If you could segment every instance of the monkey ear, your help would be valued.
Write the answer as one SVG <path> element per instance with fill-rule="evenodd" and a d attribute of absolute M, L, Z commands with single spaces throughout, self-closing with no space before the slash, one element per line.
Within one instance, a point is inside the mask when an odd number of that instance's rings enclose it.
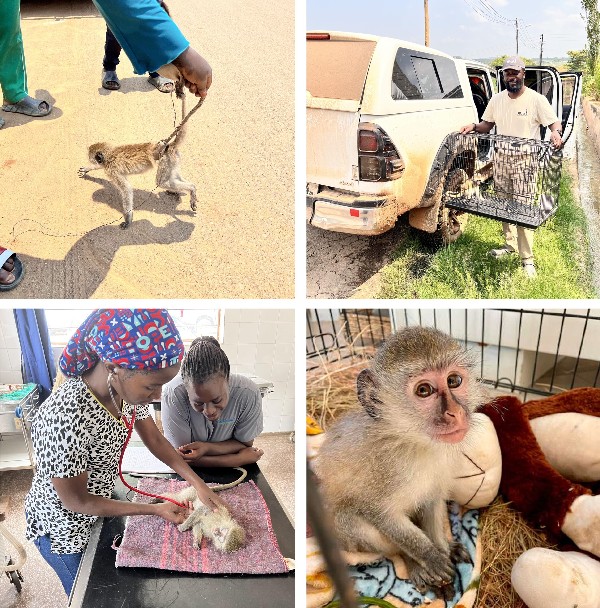
<path fill-rule="evenodd" d="M 101 152 L 97 152 L 94 157 L 97 163 L 101 164 L 104 163 L 104 154 Z"/>
<path fill-rule="evenodd" d="M 382 402 L 378 397 L 379 386 L 378 388 L 373 372 L 369 369 L 365 369 L 360 372 L 357 379 L 357 392 L 359 401 L 371 418 L 378 419 L 381 415 L 381 411 L 380 407 Z"/>

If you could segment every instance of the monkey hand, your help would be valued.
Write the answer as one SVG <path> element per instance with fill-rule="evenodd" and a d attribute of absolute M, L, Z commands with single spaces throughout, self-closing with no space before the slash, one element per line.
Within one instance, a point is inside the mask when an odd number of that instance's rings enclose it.
<path fill-rule="evenodd" d="M 155 510 L 155 514 L 172 523 L 178 525 L 185 521 L 193 509 L 191 502 L 188 502 L 185 509 L 177 505 L 167 501 L 152 505 Z"/>
<path fill-rule="evenodd" d="M 256 463 L 262 456 L 264 454 L 264 450 L 254 447 L 246 447 L 241 450 L 237 453 L 241 458 L 241 464 L 247 464 Z"/>
<path fill-rule="evenodd" d="M 85 177 L 89 171 L 89 168 L 85 167 L 80 167 L 78 170 L 78 176 L 81 178 Z"/>
<path fill-rule="evenodd" d="M 190 46 L 172 62 L 177 67 L 184 79 L 185 84 L 192 94 L 198 97 L 205 98 L 212 83 L 212 70 L 208 62 Z"/>
<path fill-rule="evenodd" d="M 427 564 L 423 566 L 413 562 L 410 568 L 410 578 L 420 592 L 429 588 L 442 588 L 449 584 L 453 581 L 455 573 L 454 566 L 450 558 L 437 548 L 429 552 L 427 556 Z"/>

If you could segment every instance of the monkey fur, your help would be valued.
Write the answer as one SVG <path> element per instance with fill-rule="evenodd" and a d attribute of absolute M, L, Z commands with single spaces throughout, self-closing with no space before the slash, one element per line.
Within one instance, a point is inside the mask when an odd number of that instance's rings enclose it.
<path fill-rule="evenodd" d="M 229 513 L 225 507 L 221 506 L 213 512 L 201 502 L 192 486 L 189 486 L 177 493 L 164 494 L 163 497 L 170 498 L 182 503 L 192 502 L 194 510 L 184 522 L 177 527 L 180 532 L 188 531 L 191 527 L 194 540 L 194 547 L 200 549 L 203 536 L 211 540 L 216 549 L 225 553 L 231 553 L 242 547 L 245 541 L 245 531 Z M 242 471 L 242 475 L 235 481 L 227 484 L 222 484 L 210 487 L 212 491 L 220 491 L 234 487 L 242 482 L 248 473 L 243 468 L 234 467 L 238 470 Z M 158 499 L 151 502 L 159 502 Z"/>
<path fill-rule="evenodd" d="M 157 166 L 156 177 L 156 185 L 174 194 L 181 195 L 189 192 L 191 209 L 196 212 L 197 206 L 196 186 L 182 178 L 180 168 L 180 155 L 178 149 L 184 139 L 187 128 L 184 124 L 177 134 L 174 141 L 166 147 L 162 142 L 152 142 L 115 146 L 103 142 L 93 144 L 89 147 L 88 154 L 90 165 L 81 167 L 78 171 L 79 178 L 94 170 L 103 169 L 120 194 L 122 203 L 124 220 L 120 225 L 123 230 L 131 224 L 133 217 L 133 189 L 127 178 L 128 175 L 145 173 Z M 170 74 L 179 76 L 175 81 L 176 96 L 182 101 L 182 118 L 186 113 L 185 95 L 183 85 L 183 79 L 176 67 L 172 66 L 174 70 Z"/>
<path fill-rule="evenodd" d="M 432 328 L 411 327 L 392 335 L 378 351 L 369 368 L 362 371 L 357 378 L 358 400 L 363 407 L 342 417 L 329 429 L 314 464 L 326 504 L 333 516 L 335 532 L 344 550 L 403 555 L 413 584 L 422 592 L 429 588 L 447 599 L 453 595 L 454 563 L 470 560 L 462 544 L 448 541 L 444 532 L 449 494 L 455 464 L 461 455 L 460 445 L 470 425 L 472 412 L 485 402 L 484 388 L 475 379 L 475 361 L 455 340 Z"/>

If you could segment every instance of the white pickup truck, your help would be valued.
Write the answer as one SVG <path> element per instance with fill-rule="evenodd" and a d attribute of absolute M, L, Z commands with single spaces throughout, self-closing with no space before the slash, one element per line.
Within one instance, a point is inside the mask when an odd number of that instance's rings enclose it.
<path fill-rule="evenodd" d="M 306 217 L 310 224 L 327 230 L 364 235 L 380 234 L 392 228 L 400 215 L 409 212 L 409 223 L 435 243 L 452 243 L 462 232 L 457 212 L 444 208 L 441 202 L 443 187 L 453 168 L 439 162 L 438 151 L 448 134 L 471 122 L 479 120 L 492 94 L 496 92 L 495 73 L 485 64 L 457 59 L 431 48 L 395 39 L 368 35 L 321 31 L 307 33 L 307 168 Z M 525 84 L 546 95 L 563 123 L 565 139 L 573 128 L 580 84 L 580 73 L 558 73 L 553 67 L 527 68 Z M 444 171 L 443 180 L 434 174 Z M 443 185 L 432 191 L 433 183 Z"/>

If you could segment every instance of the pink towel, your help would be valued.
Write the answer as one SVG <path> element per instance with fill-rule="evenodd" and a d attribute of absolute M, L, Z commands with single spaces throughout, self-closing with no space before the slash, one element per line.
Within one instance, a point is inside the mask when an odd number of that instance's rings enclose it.
<path fill-rule="evenodd" d="M 194 548 L 192 531 L 179 532 L 176 526 L 157 516 L 137 516 L 128 518 L 122 542 L 117 552 L 116 567 L 144 567 L 211 574 L 271 574 L 288 572 L 288 567 L 281 553 L 273 530 L 269 511 L 263 496 L 253 480 L 221 493 L 223 499 L 229 507 L 230 513 L 246 531 L 246 541 L 244 546 L 236 552 L 225 554 L 215 549 L 211 541 L 203 538 L 200 550 Z M 139 489 L 156 494 L 177 492 L 189 484 L 175 480 L 146 478 L 139 481 Z M 134 502 L 149 502 L 150 498 L 135 493 Z"/>

